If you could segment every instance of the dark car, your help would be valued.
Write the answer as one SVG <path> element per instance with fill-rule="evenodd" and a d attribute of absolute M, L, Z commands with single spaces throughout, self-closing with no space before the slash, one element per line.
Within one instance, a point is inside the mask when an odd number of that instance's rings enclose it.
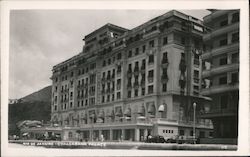
<path fill-rule="evenodd" d="M 156 135 L 158 136 L 148 136 L 147 140 L 145 141 L 148 143 L 166 143 L 166 142 L 163 136 Z"/>
<path fill-rule="evenodd" d="M 176 143 L 181 144 L 185 143 L 192 144 L 197 143 L 197 139 L 191 137 L 181 136 L 174 136 L 171 138 L 167 139 L 167 141 L 165 142 L 170 143 Z"/>

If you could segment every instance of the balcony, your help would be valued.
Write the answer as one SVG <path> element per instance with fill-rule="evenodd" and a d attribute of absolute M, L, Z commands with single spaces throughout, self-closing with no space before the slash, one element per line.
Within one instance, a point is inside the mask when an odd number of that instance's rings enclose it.
<path fill-rule="evenodd" d="M 196 121 L 195 126 L 197 128 L 207 128 L 212 129 L 213 127 L 213 125 L 211 123 L 199 122 Z M 183 122 L 185 121 L 180 121 L 178 122 L 179 126 L 188 127 L 193 126 L 194 122 L 193 124 L 193 121 Z"/>
<path fill-rule="evenodd" d="M 199 115 L 200 118 L 214 118 L 219 117 L 232 116 L 236 115 L 238 111 L 237 108 L 228 108 L 226 109 L 213 109 L 206 113 Z"/>
<path fill-rule="evenodd" d="M 221 66 L 215 67 L 209 70 L 204 70 L 202 73 L 202 77 L 204 78 L 215 75 L 228 72 L 232 71 L 239 70 L 239 63 L 232 63 L 234 64 L 229 64 Z"/>
<path fill-rule="evenodd" d="M 153 77 L 148 77 L 148 83 L 152 83 L 154 79 Z"/>
<path fill-rule="evenodd" d="M 202 88 L 201 95 L 210 95 L 215 94 L 222 93 L 235 90 L 239 90 L 239 83 L 233 83 L 229 84 L 219 85 L 214 85 L 209 88 L 203 89 Z"/>
<path fill-rule="evenodd" d="M 141 85 L 143 87 L 145 87 L 145 80 L 141 80 L 140 86 Z"/>
<path fill-rule="evenodd" d="M 217 56 L 228 52 L 232 52 L 236 51 L 235 52 L 239 51 L 239 43 L 233 43 L 231 44 L 227 44 L 229 45 L 218 47 L 211 50 L 213 51 L 208 51 L 204 53 L 201 55 L 202 59 L 209 59 L 210 57 Z"/>
<path fill-rule="evenodd" d="M 162 83 L 163 82 L 167 82 L 168 80 L 168 76 L 166 75 L 162 75 L 161 78 Z"/>
<path fill-rule="evenodd" d="M 135 67 L 134 69 L 134 73 L 135 75 L 139 75 L 139 67 Z"/>
<path fill-rule="evenodd" d="M 104 77 L 100 80 L 103 82 L 107 81 L 106 80 L 106 78 Z"/>
<path fill-rule="evenodd" d="M 132 88 L 132 83 L 128 83 L 127 86 L 127 88 Z"/>
<path fill-rule="evenodd" d="M 133 86 L 135 87 L 133 88 L 138 88 L 139 86 L 139 82 L 137 81 L 138 82 L 134 82 Z"/>
<path fill-rule="evenodd" d="M 224 27 L 223 27 L 216 29 L 210 33 L 204 35 L 203 40 L 206 41 L 213 39 L 218 36 L 225 34 L 228 32 L 229 32 L 239 29 L 239 22 L 231 24 L 230 24 Z"/>
<path fill-rule="evenodd" d="M 157 28 L 156 30 L 149 32 L 143 35 L 143 38 L 146 39 L 150 38 L 159 34 L 160 32 L 159 28 L 158 30 Z"/>
<path fill-rule="evenodd" d="M 142 66 L 141 67 L 141 73 L 145 73 L 145 65 L 144 65 Z"/>

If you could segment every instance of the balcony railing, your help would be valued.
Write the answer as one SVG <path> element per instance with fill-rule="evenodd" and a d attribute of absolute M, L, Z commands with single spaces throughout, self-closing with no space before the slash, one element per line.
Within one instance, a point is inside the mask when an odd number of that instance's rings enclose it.
<path fill-rule="evenodd" d="M 238 90 L 239 88 L 239 83 L 235 83 L 233 84 L 217 85 L 213 85 L 209 88 L 202 89 L 201 94 L 204 95 L 209 95 L 214 94 L 221 93 L 234 90 Z"/>
<path fill-rule="evenodd" d="M 204 70 L 202 73 L 203 78 L 204 77 L 208 77 L 209 76 L 218 74 L 227 72 L 232 71 L 238 70 L 239 68 L 239 63 L 234 63 L 232 64 L 227 64 L 222 66 L 214 67 L 208 70 Z"/>

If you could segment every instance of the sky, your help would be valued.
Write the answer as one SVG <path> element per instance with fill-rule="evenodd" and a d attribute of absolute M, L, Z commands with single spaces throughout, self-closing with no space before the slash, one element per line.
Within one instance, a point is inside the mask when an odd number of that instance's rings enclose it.
<path fill-rule="evenodd" d="M 170 10 L 12 10 L 10 13 L 10 36 L 9 69 L 9 98 L 12 99 L 20 98 L 39 90 L 51 84 L 52 68 L 55 65 L 81 52 L 84 43 L 82 40 L 84 36 L 104 25 L 110 23 L 126 28 L 131 29 L 157 16 L 158 16 L 163 14 Z M 183 10 L 182 12 L 200 19 L 209 14 L 209 11 L 205 10 Z"/>

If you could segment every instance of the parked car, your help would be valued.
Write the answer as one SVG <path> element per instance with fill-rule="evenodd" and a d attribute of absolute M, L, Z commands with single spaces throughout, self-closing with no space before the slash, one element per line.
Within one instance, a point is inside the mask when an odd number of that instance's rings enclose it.
<path fill-rule="evenodd" d="M 176 135 L 178 136 L 174 136 L 166 140 L 168 141 L 165 142 L 170 143 L 176 143 L 180 144 L 187 143 L 192 144 L 197 143 L 197 139 L 192 137 L 184 136 L 180 136 Z"/>
<path fill-rule="evenodd" d="M 149 135 L 147 138 L 146 142 L 149 143 L 166 143 L 166 141 L 163 136 L 158 136 L 160 135 L 154 136 Z"/>

